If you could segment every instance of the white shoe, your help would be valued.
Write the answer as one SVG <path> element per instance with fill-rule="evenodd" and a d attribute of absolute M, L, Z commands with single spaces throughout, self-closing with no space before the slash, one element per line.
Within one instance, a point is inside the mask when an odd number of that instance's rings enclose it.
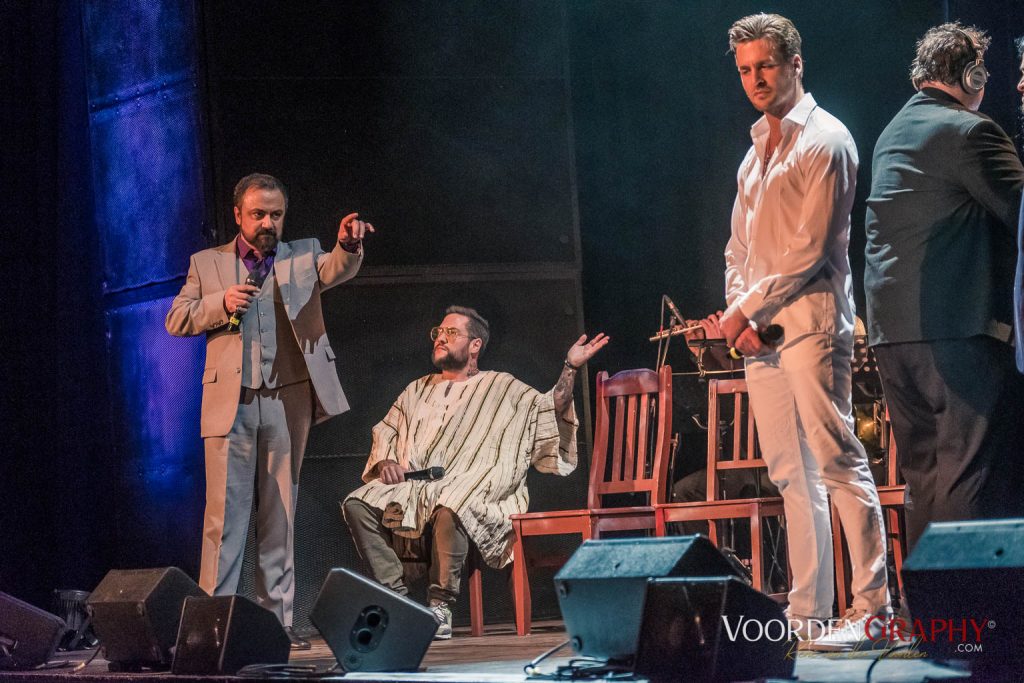
<path fill-rule="evenodd" d="M 890 619 L 888 613 L 877 615 L 864 610 L 849 609 L 842 619 L 838 620 L 827 633 L 808 642 L 803 649 L 827 652 L 847 652 L 857 650 L 875 650 L 888 648 L 890 643 L 886 630 Z"/>
<path fill-rule="evenodd" d="M 434 637 L 435 640 L 444 640 L 452 638 L 452 612 L 447 602 L 437 602 L 431 604 L 430 608 L 438 624 L 437 630 Z"/>

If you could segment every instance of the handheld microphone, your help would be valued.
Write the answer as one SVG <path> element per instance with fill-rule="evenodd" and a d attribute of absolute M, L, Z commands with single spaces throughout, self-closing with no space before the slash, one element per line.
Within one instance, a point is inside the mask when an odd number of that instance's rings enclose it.
<path fill-rule="evenodd" d="M 441 479 L 445 474 L 444 468 L 439 466 L 425 468 L 425 469 L 409 471 L 404 474 L 404 478 L 407 480 L 416 480 L 435 481 Z"/>
<path fill-rule="evenodd" d="M 235 312 L 233 312 L 229 320 L 227 328 L 228 332 L 237 332 L 240 328 L 240 324 L 243 313 L 236 308 Z M 248 276 L 244 284 L 258 287 L 262 287 L 263 281 L 255 272 L 251 272 Z"/>
<path fill-rule="evenodd" d="M 685 324 L 685 320 L 679 310 L 671 299 L 665 294 L 663 294 L 663 300 L 673 316 L 677 319 L 680 324 Z"/>
<path fill-rule="evenodd" d="M 758 336 L 762 343 L 769 346 L 773 346 L 781 340 L 784 334 L 784 328 L 777 324 L 772 324 L 758 331 Z M 738 349 L 731 347 L 728 354 L 731 359 L 738 360 L 743 359 L 743 354 Z"/>

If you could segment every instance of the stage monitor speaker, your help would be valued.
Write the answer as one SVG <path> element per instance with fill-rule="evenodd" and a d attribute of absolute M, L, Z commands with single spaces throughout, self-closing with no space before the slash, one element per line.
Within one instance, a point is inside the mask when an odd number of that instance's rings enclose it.
<path fill-rule="evenodd" d="M 346 569 L 332 569 L 324 583 L 309 618 L 319 630 L 341 666 L 346 672 L 363 671 L 416 671 L 436 632 L 438 624 L 430 610 L 403 596 L 396 594 L 373 581 Z"/>
<path fill-rule="evenodd" d="M 0 670 L 30 669 L 47 662 L 67 630 L 65 622 L 60 618 L 0 591 Z"/>
<path fill-rule="evenodd" d="M 290 641 L 282 625 L 275 614 L 241 595 L 186 597 L 177 639 L 172 669 L 174 675 L 233 675 L 242 667 L 252 664 L 284 664 L 288 662 L 290 651 Z"/>
<path fill-rule="evenodd" d="M 555 576 L 556 590 L 562 615 L 574 649 L 582 655 L 612 660 L 626 660 L 635 654 L 648 578 L 656 577 L 701 576 L 739 576 L 727 559 L 702 535 L 673 537 L 605 540 L 588 540 L 582 544 Z"/>
<path fill-rule="evenodd" d="M 92 593 L 87 602 L 95 631 L 112 671 L 135 670 L 143 668 L 167 668 L 171 662 L 170 650 L 176 639 L 185 597 L 206 595 L 198 585 L 177 567 L 160 568 L 110 571 Z"/>
<path fill-rule="evenodd" d="M 931 523 L 918 541 L 903 567 L 903 576 L 913 630 L 920 626 L 924 632 L 920 644 L 920 649 L 936 659 L 971 660 L 972 668 L 1004 665 L 1020 668 L 1024 663 L 1024 651 L 1021 647 L 1021 635 L 1024 631 L 1024 613 L 1020 610 L 1024 599 L 1024 519 Z"/>
<path fill-rule="evenodd" d="M 666 683 L 683 680 L 695 683 L 710 683 L 771 678 L 791 678 L 794 670 L 796 646 L 782 608 L 773 600 L 734 577 L 711 578 L 653 578 L 648 583 L 633 672 L 655 683 Z"/>

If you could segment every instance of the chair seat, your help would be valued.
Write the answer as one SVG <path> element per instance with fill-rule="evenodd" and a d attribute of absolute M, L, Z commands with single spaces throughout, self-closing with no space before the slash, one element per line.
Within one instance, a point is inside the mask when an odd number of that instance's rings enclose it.
<path fill-rule="evenodd" d="M 585 509 L 579 509 L 575 510 L 566 510 L 544 511 L 521 513 L 513 514 L 509 516 L 510 520 L 514 521 L 530 521 L 548 519 L 566 518 L 589 517 L 592 511 Z"/>
<path fill-rule="evenodd" d="M 653 514 L 656 506 L 634 506 L 632 507 L 623 507 L 588 509 L 531 512 L 512 514 L 509 518 L 514 521 L 518 520 L 525 521 L 548 518 L 600 516 L 608 517 L 621 516 L 629 516 L 639 514 Z"/>
<path fill-rule="evenodd" d="M 588 538 L 596 532 L 647 529 L 655 529 L 655 506 L 634 506 L 632 507 L 585 509 L 515 514 L 509 516 L 514 527 L 521 536 L 582 533 Z"/>
<path fill-rule="evenodd" d="M 784 512 L 782 497 L 763 497 L 742 499 L 669 503 L 655 505 L 655 513 L 666 522 L 693 521 L 705 521 L 713 519 L 726 519 L 749 516 L 755 508 L 767 516 L 780 515 Z"/>

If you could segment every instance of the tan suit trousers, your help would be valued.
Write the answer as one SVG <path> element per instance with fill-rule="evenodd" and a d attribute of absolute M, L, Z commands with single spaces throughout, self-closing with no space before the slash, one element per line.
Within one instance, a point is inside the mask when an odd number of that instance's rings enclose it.
<path fill-rule="evenodd" d="M 294 521 L 300 469 L 310 427 L 314 400 L 310 383 L 304 381 L 272 389 L 241 388 L 238 411 L 231 429 L 225 437 L 205 437 L 207 500 L 204 523 L 200 586 L 212 595 L 229 595 L 237 592 L 255 491 L 257 503 L 255 508 L 258 555 L 255 584 L 258 603 L 274 612 L 285 627 L 292 624 L 294 596 Z"/>

